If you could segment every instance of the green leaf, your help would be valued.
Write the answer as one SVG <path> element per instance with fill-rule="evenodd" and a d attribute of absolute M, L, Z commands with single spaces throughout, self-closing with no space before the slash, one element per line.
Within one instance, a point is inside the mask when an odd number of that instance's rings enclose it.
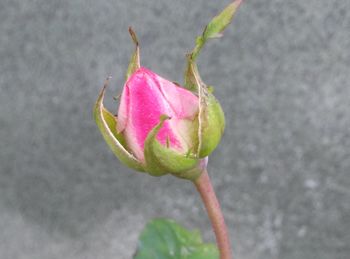
<path fill-rule="evenodd" d="M 102 90 L 101 91 L 99 96 L 95 104 L 93 114 L 94 114 L 94 118 L 99 129 L 106 142 L 113 152 L 119 159 L 123 163 L 129 167 L 138 171 L 144 171 L 143 165 L 126 149 L 125 140 L 122 134 L 118 134 L 116 128 L 117 122 L 117 118 L 104 108 L 103 103 L 104 94 L 106 89 L 108 85 L 108 79 L 107 79 Z"/>
<path fill-rule="evenodd" d="M 129 65 L 127 71 L 126 76 L 126 80 L 128 80 L 131 75 L 138 69 L 140 68 L 140 56 L 139 43 L 136 34 L 133 30 L 132 27 L 129 27 L 129 32 L 132 39 L 135 45 L 135 50 L 131 57 Z"/>
<path fill-rule="evenodd" d="M 155 219 L 150 222 L 141 233 L 138 244 L 138 249 L 133 259 L 219 259 L 219 252 L 214 244 L 203 243 L 199 231 L 189 231 L 178 224 L 175 221 L 167 219 Z"/>
<path fill-rule="evenodd" d="M 163 114 L 160 118 L 160 122 L 150 131 L 145 141 L 144 149 L 144 153 L 146 162 L 147 171 L 152 175 L 156 176 L 160 176 L 165 174 L 170 173 L 174 175 L 179 174 L 187 171 L 195 167 L 198 163 L 198 159 L 186 156 L 186 155 L 178 153 L 171 149 L 161 144 L 157 141 L 156 136 L 166 120 L 171 118 Z"/>

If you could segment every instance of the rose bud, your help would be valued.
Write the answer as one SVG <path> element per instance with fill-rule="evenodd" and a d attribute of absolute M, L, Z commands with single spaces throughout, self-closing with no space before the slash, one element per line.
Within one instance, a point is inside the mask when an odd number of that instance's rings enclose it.
<path fill-rule="evenodd" d="M 220 105 L 215 98 L 202 83 L 199 77 L 194 71 L 190 70 L 192 80 L 197 86 L 195 91 L 191 91 L 163 78 L 146 68 L 140 67 L 138 42 L 133 30 L 129 30 L 136 45 L 136 49 L 129 66 L 127 74 L 127 79 L 122 92 L 117 116 L 113 115 L 104 108 L 103 99 L 108 80 L 95 105 L 94 114 L 96 122 L 107 143 L 118 158 L 126 165 L 138 171 L 145 171 L 154 176 L 158 176 L 170 173 L 181 178 L 194 179 L 199 176 L 206 158 L 217 146 L 223 133 L 224 125 L 224 116 Z"/>

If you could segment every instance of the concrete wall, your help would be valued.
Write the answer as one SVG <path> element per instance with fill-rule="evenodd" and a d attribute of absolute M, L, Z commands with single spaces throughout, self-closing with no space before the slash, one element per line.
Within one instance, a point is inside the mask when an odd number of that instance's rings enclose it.
<path fill-rule="evenodd" d="M 0 258 L 97 259 L 130 258 L 135 248 L 138 233 L 151 217 L 170 217 L 190 228 L 200 228 L 206 240 L 214 241 L 207 218 L 199 199 L 191 184 L 171 177 L 155 178 L 133 172 L 120 164 L 103 141 L 91 116 L 92 106 L 107 74 L 113 76 L 107 99 L 107 106 L 116 112 L 117 104 L 110 97 L 120 92 L 128 60 L 133 48 L 127 30 L 131 24 L 140 38 L 143 65 L 172 80 L 182 82 L 184 54 L 193 47 L 195 36 L 201 33 L 203 26 L 230 1 L 180 0 L 176 1 L 152 0 L 145 1 L 89 0 L 32 0 L 0 0 Z M 227 128 L 221 145 L 210 159 L 209 168 L 229 225 L 236 259 L 347 259 L 350 253 L 350 27 L 350 0 L 269 0 L 246 0 L 222 39 L 208 44 L 200 57 L 200 71 L 205 81 L 212 85 L 226 112 Z"/>

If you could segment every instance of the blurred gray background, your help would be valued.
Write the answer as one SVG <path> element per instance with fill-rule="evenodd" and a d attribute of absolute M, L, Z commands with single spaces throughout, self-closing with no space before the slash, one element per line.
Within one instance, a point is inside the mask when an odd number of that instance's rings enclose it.
<path fill-rule="evenodd" d="M 111 98 L 122 89 L 124 74 L 133 47 L 127 31 L 129 25 L 133 26 L 140 39 L 143 65 L 172 80 L 181 82 L 185 63 L 184 54 L 193 47 L 195 35 L 200 34 L 205 24 L 230 1 L 181 0 L 175 1 L 59 0 L 0 0 L 0 258 L 97 259 L 130 258 L 135 249 L 138 235 L 147 221 L 154 217 L 171 217 L 190 229 L 199 228 L 208 242 L 214 240 L 205 211 L 191 183 L 168 177 L 156 178 L 134 172 L 122 166 L 105 144 L 92 118 L 92 106 L 107 74 L 113 77 L 105 104 L 112 110 L 117 111 L 117 104 Z M 350 0 L 265 0 L 246 0 L 222 39 L 213 41 L 207 45 L 199 59 L 201 75 L 207 83 L 216 86 L 215 93 L 226 111 L 227 129 L 221 145 L 210 158 L 209 169 L 229 226 L 236 259 L 349 259 L 350 252 Z"/>

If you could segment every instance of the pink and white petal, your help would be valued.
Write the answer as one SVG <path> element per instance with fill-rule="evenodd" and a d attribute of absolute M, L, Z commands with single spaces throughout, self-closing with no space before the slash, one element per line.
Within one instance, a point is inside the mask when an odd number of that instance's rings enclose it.
<path fill-rule="evenodd" d="M 197 138 L 198 132 L 198 123 L 196 120 L 184 119 L 177 119 L 172 120 L 169 121 L 169 123 L 174 124 L 173 128 L 176 128 L 176 133 L 181 141 L 181 145 L 183 148 L 181 151 L 185 153 L 190 149 L 194 149 L 197 147 L 198 143 L 198 136 Z"/>
<path fill-rule="evenodd" d="M 126 84 L 123 89 L 122 95 L 121 96 L 120 103 L 118 111 L 118 115 L 117 132 L 119 133 L 123 131 L 126 127 L 129 115 L 129 89 L 127 85 L 128 84 Z"/>
<path fill-rule="evenodd" d="M 178 118 L 188 118 L 193 119 L 198 112 L 199 106 L 198 101 L 199 103 L 198 97 L 189 91 L 185 89 L 180 87 L 169 81 L 160 77 L 158 79 L 160 89 L 164 97 L 177 115 Z"/>

